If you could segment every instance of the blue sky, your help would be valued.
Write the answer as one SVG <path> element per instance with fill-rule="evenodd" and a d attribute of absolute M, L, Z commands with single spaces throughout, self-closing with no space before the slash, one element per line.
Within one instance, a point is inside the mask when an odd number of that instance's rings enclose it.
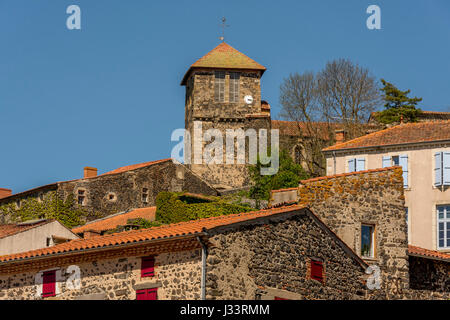
<path fill-rule="evenodd" d="M 189 65 L 219 44 L 220 17 L 227 16 L 226 42 L 268 68 L 262 79 L 262 97 L 272 105 L 272 115 L 275 119 L 279 111 L 279 85 L 291 72 L 318 71 L 331 59 L 347 58 L 370 69 L 377 78 L 384 78 L 402 89 L 411 89 L 413 94 L 424 98 L 420 106 L 425 110 L 450 111 L 450 0 L 402 1 L 398 0 L 380 1 L 347 0 L 343 1 L 270 1 L 264 0 L 228 1 L 194 0 L 187 1 L 101 0 L 90 1 L 42 0 L 0 0 L 0 126 L 1 130 L 0 187 L 12 188 L 14 193 L 52 182 L 80 178 L 84 166 L 96 166 L 101 173 L 121 166 L 169 157 L 173 145 L 169 138 L 174 129 L 184 127 L 184 89 L 180 82 Z M 82 15 L 82 30 L 66 29 L 66 8 L 72 4 L 80 5 Z M 366 7 L 375 3 L 381 7 L 381 30 L 367 30 L 366 25 Z"/>

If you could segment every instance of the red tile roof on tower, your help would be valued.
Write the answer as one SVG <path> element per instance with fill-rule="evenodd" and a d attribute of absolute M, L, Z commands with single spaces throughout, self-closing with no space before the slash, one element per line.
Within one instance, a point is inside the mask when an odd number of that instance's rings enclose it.
<path fill-rule="evenodd" d="M 263 72 L 267 69 L 265 67 L 253 60 L 244 54 L 235 49 L 226 43 L 222 42 L 215 48 L 191 65 L 189 69 L 183 78 L 181 85 L 185 85 L 188 76 L 190 72 L 193 68 L 203 68 L 226 69 L 260 70 Z"/>
<path fill-rule="evenodd" d="M 408 254 L 410 255 L 417 256 L 421 256 L 427 258 L 433 258 L 450 262 L 450 254 L 445 253 L 433 250 L 426 249 L 419 247 L 411 245 L 409 245 L 408 248 Z"/>
<path fill-rule="evenodd" d="M 121 213 L 110 216 L 90 222 L 82 226 L 71 229 L 73 233 L 82 233 L 86 231 L 91 231 L 100 232 L 115 229 L 116 227 L 126 225 L 128 220 L 131 219 L 142 218 L 148 220 L 154 220 L 156 211 L 156 207 L 148 207 L 144 208 L 135 209 L 129 212 Z"/>
<path fill-rule="evenodd" d="M 323 151 L 344 150 L 348 149 L 361 148 L 407 144 L 441 141 L 450 141 L 450 120 L 445 121 L 438 121 L 402 124 L 383 130 L 379 131 L 351 140 L 328 147 L 323 149 Z"/>

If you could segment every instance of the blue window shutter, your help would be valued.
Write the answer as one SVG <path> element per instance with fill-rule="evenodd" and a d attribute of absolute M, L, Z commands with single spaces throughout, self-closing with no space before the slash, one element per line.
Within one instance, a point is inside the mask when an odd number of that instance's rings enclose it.
<path fill-rule="evenodd" d="M 443 152 L 442 155 L 442 172 L 443 180 L 442 178 L 443 184 L 444 185 L 450 185 L 450 152 Z"/>
<path fill-rule="evenodd" d="M 363 158 L 358 158 L 360 159 L 356 159 L 356 171 L 361 171 L 365 170 L 365 159 Z"/>
<path fill-rule="evenodd" d="M 439 153 L 435 153 L 435 186 L 441 186 L 442 184 L 442 152 L 437 152 Z"/>
<path fill-rule="evenodd" d="M 349 172 L 353 172 L 356 171 L 356 159 L 350 159 L 349 161 L 348 159 L 348 164 Z"/>
<path fill-rule="evenodd" d="M 400 155 L 399 159 L 400 165 L 401 166 L 403 171 L 403 175 L 404 187 L 407 188 L 408 186 L 408 155 Z"/>
<path fill-rule="evenodd" d="M 391 165 L 391 157 L 389 156 L 383 156 L 382 159 L 382 166 L 383 168 L 387 167 L 390 167 Z"/>

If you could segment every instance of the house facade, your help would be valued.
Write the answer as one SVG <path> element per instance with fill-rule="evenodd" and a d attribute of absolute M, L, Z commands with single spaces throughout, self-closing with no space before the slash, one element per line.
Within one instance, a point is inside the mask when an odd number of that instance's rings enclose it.
<path fill-rule="evenodd" d="M 72 200 L 74 209 L 81 209 L 84 215 L 83 220 L 90 221 L 105 217 L 112 214 L 155 205 L 156 196 L 162 191 L 180 192 L 185 191 L 209 195 L 218 195 L 217 190 L 183 164 L 174 163 L 171 159 L 159 160 L 126 166 L 98 175 L 97 168 L 85 167 L 83 178 L 58 182 L 15 194 L 7 193 L 0 200 L 0 223 L 6 223 L 19 222 L 23 219 L 36 218 L 44 218 L 40 216 L 33 217 L 36 211 L 34 207 L 39 206 L 45 208 L 42 213 L 48 212 L 49 207 L 57 211 L 55 197 L 63 201 Z"/>
<path fill-rule="evenodd" d="M 142 230 L 125 232 L 93 238 L 76 240 L 53 247 L 0 257 L 0 299 L 130 299 L 135 300 L 178 299 L 273 299 L 277 298 L 292 299 L 364 299 L 368 294 L 365 283 L 367 264 L 361 259 L 308 209 L 301 206 L 286 207 L 203 219 Z"/>
<path fill-rule="evenodd" d="M 14 224 L 8 224 L 0 225 L 0 255 L 6 255 L 29 251 L 31 250 L 44 248 L 52 246 L 79 238 L 78 236 L 59 222 L 55 220 L 48 220 L 42 219 L 40 220 L 31 220 L 26 222 Z"/>
<path fill-rule="evenodd" d="M 450 252 L 450 125 L 450 120 L 403 124 L 326 148 L 323 151 L 326 157 L 328 174 L 339 174 L 395 166 L 400 166 L 402 170 L 403 185 L 405 197 L 405 208 L 408 233 L 408 243 L 426 249 Z"/>

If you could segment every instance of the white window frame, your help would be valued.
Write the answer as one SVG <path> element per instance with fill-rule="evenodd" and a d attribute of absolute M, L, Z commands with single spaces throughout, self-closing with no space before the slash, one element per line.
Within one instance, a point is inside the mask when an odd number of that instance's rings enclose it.
<path fill-rule="evenodd" d="M 362 223 L 361 225 L 360 234 L 360 252 L 362 257 L 371 259 L 375 258 L 375 251 L 376 253 L 375 246 L 375 239 L 376 226 L 373 224 L 366 223 Z M 363 255 L 362 249 L 362 234 L 363 226 L 370 227 L 372 231 L 371 234 L 371 240 L 370 255 L 366 256 L 367 255 Z"/>
<path fill-rule="evenodd" d="M 446 234 L 450 233 L 450 211 L 446 211 L 450 209 L 450 203 L 448 204 L 436 205 L 436 237 L 437 241 L 436 245 L 438 249 L 439 250 L 443 250 L 450 249 L 450 245 L 447 245 L 447 243 L 450 239 L 450 236 L 446 236 Z M 444 227 L 444 231 L 443 229 L 444 235 L 444 246 L 440 246 L 439 239 L 439 223 L 443 223 Z M 440 206 L 444 208 L 443 214 L 443 218 L 439 218 L 439 210 Z"/>

